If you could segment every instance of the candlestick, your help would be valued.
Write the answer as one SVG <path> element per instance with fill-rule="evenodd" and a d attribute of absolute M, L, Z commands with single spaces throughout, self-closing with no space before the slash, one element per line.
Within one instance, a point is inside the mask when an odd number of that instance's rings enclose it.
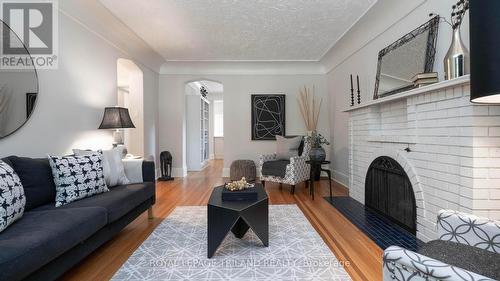
<path fill-rule="evenodd" d="M 351 87 L 351 106 L 354 106 L 354 92 L 353 77 L 351 73 L 350 77 Z"/>
<path fill-rule="evenodd" d="M 359 81 L 359 75 L 357 75 L 357 101 L 359 105 L 361 102 L 360 90 Z"/>

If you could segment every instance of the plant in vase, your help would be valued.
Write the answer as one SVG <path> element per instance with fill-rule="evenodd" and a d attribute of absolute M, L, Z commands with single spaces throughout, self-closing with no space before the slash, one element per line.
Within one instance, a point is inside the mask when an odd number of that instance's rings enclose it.
<path fill-rule="evenodd" d="M 323 149 L 323 145 L 328 145 L 330 144 L 328 140 L 322 135 L 316 131 L 313 131 L 310 136 L 305 137 L 311 142 L 311 150 L 309 155 L 311 160 L 316 161 L 324 161 L 326 158 L 326 152 L 324 148 Z"/>
<path fill-rule="evenodd" d="M 326 138 L 317 132 L 317 127 L 319 119 L 321 108 L 322 103 L 322 99 L 317 100 L 315 94 L 315 88 L 314 85 L 312 91 L 306 87 L 305 87 L 299 91 L 298 103 L 299 105 L 300 111 L 307 129 L 311 133 L 306 138 L 311 144 L 310 159 L 314 161 L 324 161 L 326 157 L 326 152 L 322 146 L 331 144 L 326 140 Z"/>

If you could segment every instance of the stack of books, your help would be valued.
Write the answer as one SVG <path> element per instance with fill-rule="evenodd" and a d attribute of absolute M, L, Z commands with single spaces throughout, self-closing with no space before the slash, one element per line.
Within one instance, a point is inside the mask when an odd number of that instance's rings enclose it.
<path fill-rule="evenodd" d="M 428 85 L 439 82 L 438 75 L 438 73 L 436 72 L 431 72 L 427 73 L 424 73 L 416 74 L 412 79 L 413 82 L 416 87 L 420 87 Z"/>

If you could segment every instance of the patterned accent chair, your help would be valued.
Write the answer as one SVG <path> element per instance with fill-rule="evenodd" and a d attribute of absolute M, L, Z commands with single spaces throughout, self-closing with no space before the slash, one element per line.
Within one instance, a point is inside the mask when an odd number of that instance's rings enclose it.
<path fill-rule="evenodd" d="M 257 170 L 257 172 L 260 177 L 261 182 L 265 185 L 265 182 L 273 182 L 282 184 L 286 184 L 291 186 L 291 193 L 294 194 L 295 189 L 295 185 L 309 180 L 310 174 L 310 165 L 305 162 L 309 159 L 309 153 L 311 149 L 311 143 L 306 137 L 304 140 L 304 145 L 302 155 L 290 158 L 290 163 L 286 167 L 285 177 L 283 178 L 275 176 L 263 176 L 261 172 L 264 162 L 276 160 L 276 153 L 271 154 L 259 155 L 259 164 Z"/>
<path fill-rule="evenodd" d="M 439 280 L 464 280 L 468 281 L 487 280 L 494 280 L 479 274 L 454 266 L 445 263 L 397 246 L 391 246 L 384 251 L 383 262 L 383 280 L 386 281 L 398 280 L 402 281 Z M 480 248 L 496 253 L 500 253 L 500 222 L 467 214 L 449 210 L 441 210 L 438 216 L 437 231 L 438 229 L 439 240 L 450 241 Z"/>

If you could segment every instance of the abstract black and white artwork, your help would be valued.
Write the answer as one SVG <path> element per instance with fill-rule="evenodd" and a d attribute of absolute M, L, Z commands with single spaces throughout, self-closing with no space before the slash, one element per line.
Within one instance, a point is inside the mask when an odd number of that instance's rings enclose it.
<path fill-rule="evenodd" d="M 252 121 L 251 120 L 252 140 L 276 140 L 275 135 L 285 135 L 285 95 L 281 94 L 256 94 L 251 96 L 251 115 Z"/>

